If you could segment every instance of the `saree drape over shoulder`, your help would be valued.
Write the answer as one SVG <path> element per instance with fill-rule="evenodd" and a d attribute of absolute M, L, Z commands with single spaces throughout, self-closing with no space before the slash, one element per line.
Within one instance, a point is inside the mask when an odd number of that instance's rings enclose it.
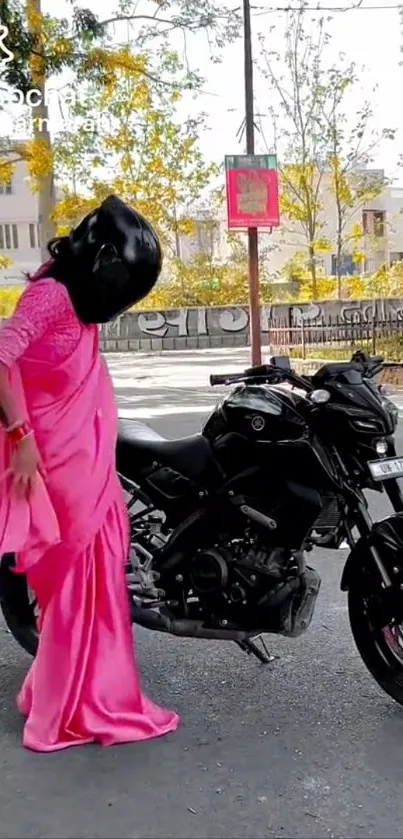
<path fill-rule="evenodd" d="M 157 737 L 177 728 L 177 714 L 159 707 L 142 694 L 136 669 L 124 568 L 129 546 L 128 520 L 122 492 L 115 470 L 115 449 L 117 433 L 117 412 L 111 379 L 105 362 L 99 351 L 99 335 L 97 326 L 83 326 L 77 319 L 65 287 L 50 278 L 32 282 L 21 298 L 14 315 L 0 331 L 0 362 L 7 367 L 11 386 L 19 402 L 22 418 L 30 420 L 45 469 L 45 478 L 39 477 L 30 499 L 21 501 L 12 495 L 10 469 L 11 450 L 4 430 L 0 430 L 0 553 L 17 553 L 16 573 L 25 573 L 40 607 L 40 639 L 38 653 L 18 697 L 18 706 L 26 718 L 23 745 L 36 751 L 50 751 L 96 741 L 105 745 Z"/>

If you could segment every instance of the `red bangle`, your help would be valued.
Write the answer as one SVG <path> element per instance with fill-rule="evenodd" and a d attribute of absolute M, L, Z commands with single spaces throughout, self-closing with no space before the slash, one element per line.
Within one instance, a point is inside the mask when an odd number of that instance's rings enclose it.
<path fill-rule="evenodd" d="M 23 424 L 22 426 L 19 426 L 7 432 L 7 436 L 14 445 L 18 445 L 23 439 L 31 433 L 30 429 L 27 425 Z"/>

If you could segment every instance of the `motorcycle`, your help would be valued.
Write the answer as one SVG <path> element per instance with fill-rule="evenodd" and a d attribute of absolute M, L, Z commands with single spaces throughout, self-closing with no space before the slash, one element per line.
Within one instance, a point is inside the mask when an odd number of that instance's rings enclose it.
<path fill-rule="evenodd" d="M 350 624 L 359 653 L 373 677 L 390 696 L 403 705 L 403 497 L 398 481 L 403 475 L 403 457 L 397 456 L 394 439 L 399 411 L 374 380 L 384 366 L 382 358 L 372 358 L 360 351 L 348 362 L 326 364 L 312 376 L 296 375 L 287 357 L 273 358 L 270 363 L 233 374 L 211 375 L 211 386 L 233 386 L 221 399 L 199 434 L 169 441 L 143 423 L 121 419 L 116 454 L 117 469 L 127 498 L 131 529 L 131 551 L 127 563 L 127 587 L 133 623 L 177 636 L 232 641 L 264 663 L 271 659 L 261 636 L 270 633 L 296 638 L 307 630 L 311 622 L 321 583 L 320 576 L 306 561 L 314 548 L 337 549 L 346 544 L 351 549 L 342 574 L 341 589 L 347 593 Z M 13 574 L 13 556 L 4 556 L 0 565 L 0 603 L 6 623 L 16 641 L 33 656 L 38 644 L 36 604 L 31 597 L 24 577 Z M 365 493 L 369 489 L 387 493 L 394 512 L 382 521 L 372 522 Z"/>

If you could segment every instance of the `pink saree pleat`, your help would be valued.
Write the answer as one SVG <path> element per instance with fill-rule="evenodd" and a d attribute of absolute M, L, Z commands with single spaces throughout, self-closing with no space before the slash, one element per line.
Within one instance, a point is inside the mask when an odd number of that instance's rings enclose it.
<path fill-rule="evenodd" d="M 42 613 L 40 650 L 18 697 L 19 708 L 27 717 L 23 741 L 25 746 L 33 750 L 50 751 L 96 741 L 104 745 L 156 737 L 173 730 L 177 723 L 176 715 L 157 706 L 142 694 L 135 668 L 132 637 L 122 556 L 127 546 L 125 514 L 116 502 L 110 509 L 102 526 L 87 549 L 73 558 L 61 546 L 51 549 L 29 573 L 28 578 L 37 596 Z M 57 575 L 51 572 L 57 566 Z"/>

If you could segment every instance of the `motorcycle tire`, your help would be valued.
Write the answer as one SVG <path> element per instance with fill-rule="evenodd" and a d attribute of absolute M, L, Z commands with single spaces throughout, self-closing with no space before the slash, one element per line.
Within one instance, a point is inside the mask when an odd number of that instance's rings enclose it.
<path fill-rule="evenodd" d="M 37 623 L 36 605 L 34 599 L 30 594 L 25 575 L 15 574 L 13 570 L 14 562 L 14 556 L 10 554 L 2 557 L 0 563 L 0 605 L 7 628 L 18 643 L 28 654 L 34 657 L 37 651 L 39 640 L 39 635 Z"/>
<path fill-rule="evenodd" d="M 357 584 L 348 592 L 348 609 L 351 629 L 357 649 L 366 667 L 377 683 L 390 697 L 403 706 L 403 626 L 392 626 L 385 629 L 378 629 L 372 626 L 368 616 L 368 611 L 366 607 L 366 599 L 362 588 Z"/>
<path fill-rule="evenodd" d="M 37 652 L 39 641 L 39 633 L 37 623 L 38 614 L 33 593 L 29 590 L 25 576 L 13 573 L 14 555 L 8 554 L 0 558 L 0 606 L 7 628 L 17 642 L 30 656 L 35 657 Z"/>

